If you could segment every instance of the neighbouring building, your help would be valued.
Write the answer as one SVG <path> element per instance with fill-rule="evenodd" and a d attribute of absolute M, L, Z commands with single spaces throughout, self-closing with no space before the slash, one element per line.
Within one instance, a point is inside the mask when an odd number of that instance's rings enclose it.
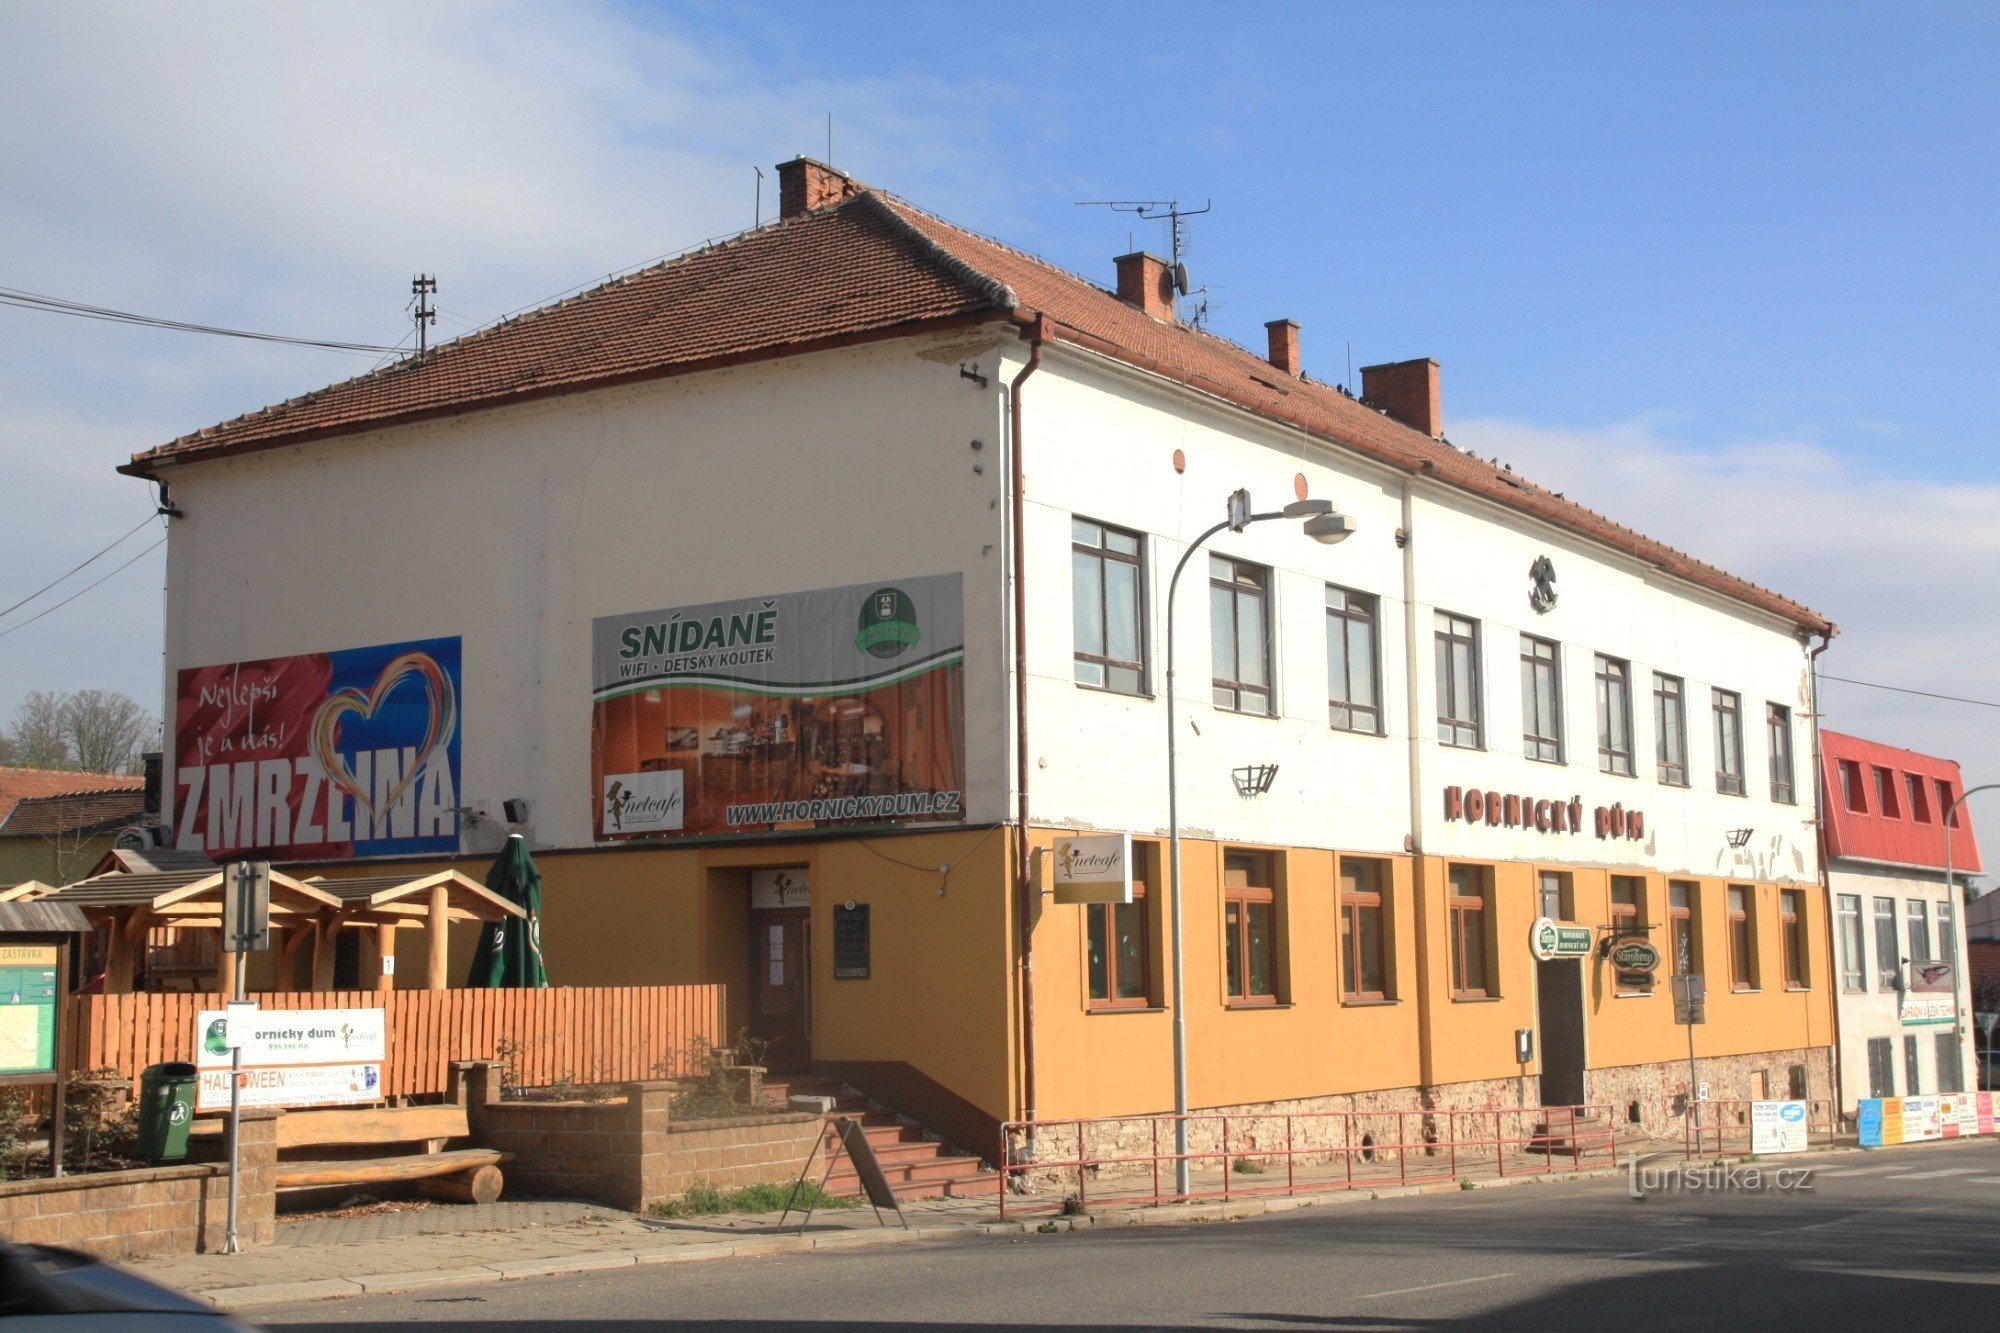
<path fill-rule="evenodd" d="M 532 836 L 545 877 L 544 953 L 559 984 L 725 981 L 735 1023 L 775 1040 L 769 1059 L 843 1076 L 976 1150 L 1005 1119 L 1156 1112 L 1172 1106 L 1166 890 L 1165 655 L 1170 574 L 1241 488 L 1264 510 L 1331 499 L 1354 535 L 1322 546 L 1287 519 L 1219 532 L 1186 567 L 1176 609 L 1187 1012 L 1193 1105 L 1318 1108 L 1613 1103 L 1621 1118 L 1672 1131 L 1688 1091 L 1688 1029 L 1675 1025 L 1670 973 L 1704 973 L 1710 998 L 1694 1042 L 1711 1096 L 1831 1095 L 1832 978 L 1810 774 L 1810 655 L 1835 633 L 1825 616 L 1637 533 L 1445 440 L 1435 361 L 1368 366 L 1357 396 L 1303 373 L 1298 325 L 1276 319 L 1263 356 L 1178 322 L 1171 264 L 1126 254 L 1108 290 L 802 158 L 780 166 L 781 219 L 384 369 L 163 444 L 129 463 L 171 506 L 166 644 L 171 822 L 179 850 L 266 856 L 318 874 L 361 859 L 409 868 L 484 860 L 511 827 Z M 1129 834 L 1138 883 L 1128 904 L 1056 902 L 1047 851 L 1076 833 Z M 1545 915 L 1586 928 L 1590 956 L 1536 961 L 1530 927 Z"/>
<path fill-rule="evenodd" d="M 1838 948 L 1839 1061 L 1843 1108 L 1851 1114 L 1858 1098 L 1909 1096 L 1973 1090 L 1974 1024 L 1968 975 L 1965 912 L 1971 877 L 1982 870 L 1974 830 L 1958 802 L 1964 789 L 1958 763 L 1822 729 L 1820 733 L 1828 883 Z M 1946 881 L 1947 829 L 1950 833 L 1950 883 Z"/>
<path fill-rule="evenodd" d="M 110 847 L 120 830 L 148 821 L 145 777 L 20 768 L 0 768 L 0 889 L 28 881 L 61 884 L 86 875 Z"/>

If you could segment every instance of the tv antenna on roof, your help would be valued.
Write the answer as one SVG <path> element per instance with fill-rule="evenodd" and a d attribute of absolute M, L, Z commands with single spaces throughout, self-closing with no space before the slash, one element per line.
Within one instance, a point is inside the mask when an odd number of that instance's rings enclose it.
<path fill-rule="evenodd" d="M 1114 200 L 1078 201 L 1076 206 L 1103 206 L 1113 210 L 1132 213 L 1144 220 L 1165 220 L 1169 221 L 1172 279 L 1175 291 L 1183 296 L 1205 293 L 1206 289 L 1193 289 L 1190 285 L 1184 257 L 1187 246 L 1187 219 L 1212 211 L 1212 199 L 1208 199 L 1201 208 L 1182 208 L 1176 200 Z M 1207 312 L 1207 304 L 1204 300 L 1198 309 L 1193 322 L 1198 325 Z"/>

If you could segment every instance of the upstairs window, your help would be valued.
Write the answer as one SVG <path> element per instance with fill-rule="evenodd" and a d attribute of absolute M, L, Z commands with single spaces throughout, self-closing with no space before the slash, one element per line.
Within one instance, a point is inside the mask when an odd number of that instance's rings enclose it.
<path fill-rule="evenodd" d="M 1875 897 L 1873 903 L 1878 985 L 1878 990 L 1891 991 L 1897 989 L 1901 973 L 1901 946 L 1898 934 L 1895 899 L 1887 897 Z"/>
<path fill-rule="evenodd" d="M 1865 989 L 1866 961 L 1866 948 L 1861 917 L 1861 902 L 1860 895 L 1838 895 L 1836 913 L 1839 932 L 1843 990 L 1860 991 Z"/>
<path fill-rule="evenodd" d="M 1072 546 L 1074 649 L 1074 679 L 1080 685 L 1133 695 L 1145 693 L 1143 600 L 1144 570 L 1141 538 L 1137 534 L 1082 518 L 1072 518 Z"/>
<path fill-rule="evenodd" d="M 1929 799 L 1924 782 L 1917 774 L 1904 774 L 1912 819 L 1919 823 L 1932 823 Z"/>
<path fill-rule="evenodd" d="M 1938 779 L 1934 781 L 1940 819 L 1954 829 L 1961 827 L 1958 810 L 1952 804 L 1956 799 L 1956 793 L 1951 783 L 1944 779 Z"/>
<path fill-rule="evenodd" d="M 1723 794 L 1745 795 L 1740 694 L 1715 688 L 1712 692 L 1716 753 L 1716 789 Z"/>
<path fill-rule="evenodd" d="M 1685 708 L 1685 685 L 1681 678 L 1655 673 L 1653 687 L 1656 739 L 1657 779 L 1661 784 L 1685 787 L 1689 784 L 1687 753 L 1687 722 Z"/>
<path fill-rule="evenodd" d="M 1630 776 L 1635 773 L 1632 736 L 1629 662 L 1600 655 L 1595 658 L 1596 702 L 1600 769 L 1607 773 Z"/>
<path fill-rule="evenodd" d="M 1901 819 L 1900 799 L 1894 774 L 1886 767 L 1874 766 L 1873 774 L 1880 816 L 1885 818 Z"/>
<path fill-rule="evenodd" d="M 1563 735 L 1560 678 L 1560 652 L 1556 643 L 1524 634 L 1521 638 L 1521 671 L 1524 753 L 1528 759 L 1559 764 L 1563 761 Z"/>
<path fill-rule="evenodd" d="M 1211 556 L 1211 586 L 1213 693 L 1215 707 L 1266 716 L 1273 712 L 1269 604 L 1270 572 L 1267 568 L 1219 556 Z"/>
<path fill-rule="evenodd" d="M 1851 812 L 1865 814 L 1869 811 L 1860 765 L 1857 761 L 1842 759 L 1837 762 L 1845 808 Z"/>
<path fill-rule="evenodd" d="M 1906 902 L 1907 924 L 1910 960 L 1913 965 L 1937 960 L 1937 956 L 1933 951 L 1929 920 L 1929 906 L 1927 900 L 1911 899 Z"/>
<path fill-rule="evenodd" d="M 1438 739 L 1444 745 L 1476 749 L 1483 745 L 1480 698 L 1478 621 L 1439 610 L 1435 617 L 1435 639 Z"/>
<path fill-rule="evenodd" d="M 1326 631 L 1330 725 L 1335 729 L 1377 735 L 1382 733 L 1378 631 L 1379 621 L 1379 597 L 1328 584 L 1326 588 Z"/>
<path fill-rule="evenodd" d="M 1770 702 L 1767 706 L 1767 729 L 1769 756 L 1771 800 L 1785 804 L 1795 804 L 1795 779 L 1792 744 L 1792 720 L 1789 708 Z"/>

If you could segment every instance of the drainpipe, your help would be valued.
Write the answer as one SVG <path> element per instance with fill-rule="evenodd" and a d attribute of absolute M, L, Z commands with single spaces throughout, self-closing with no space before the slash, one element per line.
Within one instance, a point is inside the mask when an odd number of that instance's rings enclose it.
<path fill-rule="evenodd" d="M 1830 625 L 1817 632 L 1821 642 L 1809 651 L 1809 695 L 1812 718 L 1813 779 L 1815 798 L 1815 823 L 1822 905 L 1828 925 L 1829 946 L 1827 954 L 1830 965 L 1837 970 L 1839 953 L 1844 943 L 1835 937 L 1839 929 L 1831 891 L 1826 815 L 1827 795 L 1820 735 L 1819 656 L 1827 650 L 1838 631 L 1836 627 Z M 1830 976 L 1829 992 L 1833 1000 L 1830 1071 L 1832 1080 L 1832 1108 L 1830 1121 L 1837 1122 L 1844 1108 L 1840 1010 L 1841 985 L 1837 976 Z"/>
<path fill-rule="evenodd" d="M 1025 567 L 1023 433 L 1020 393 L 1022 385 L 1040 366 L 1048 331 L 1045 317 L 1038 315 L 1028 332 L 1029 358 L 1009 386 L 1012 608 L 1017 764 L 1017 820 L 1015 832 L 1015 859 L 1018 888 L 1023 1120 L 1033 1123 L 1037 1113 L 1032 937 L 1036 894 L 1030 859 L 1029 812 L 1030 761 L 1027 722 L 1027 680 Z M 1028 1150 L 1031 1158 L 1035 1147 L 1031 1129 Z"/>
<path fill-rule="evenodd" d="M 1426 909 L 1424 835 L 1425 796 L 1422 777 L 1422 732 L 1419 714 L 1419 651 L 1420 641 L 1413 520 L 1415 480 L 1405 477 L 1401 490 L 1401 543 L 1404 614 L 1406 711 L 1410 810 L 1409 815 L 1412 886 L 1411 902 L 1414 910 L 1417 971 L 1415 979 L 1419 1042 L 1419 1079 L 1422 1087 L 1431 1086 L 1433 1073 L 1433 1035 L 1431 1027 L 1431 1000 L 1430 933 Z"/>

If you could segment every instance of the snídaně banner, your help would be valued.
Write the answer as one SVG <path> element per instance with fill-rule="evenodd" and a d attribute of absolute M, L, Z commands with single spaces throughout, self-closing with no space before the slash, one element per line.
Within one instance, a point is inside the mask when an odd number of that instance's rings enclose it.
<path fill-rule="evenodd" d="M 962 821 L 964 776 L 963 619 L 961 576 L 952 573 L 597 619 L 593 631 L 593 774 L 596 833 L 601 840 L 742 834 L 822 828 Z"/>

